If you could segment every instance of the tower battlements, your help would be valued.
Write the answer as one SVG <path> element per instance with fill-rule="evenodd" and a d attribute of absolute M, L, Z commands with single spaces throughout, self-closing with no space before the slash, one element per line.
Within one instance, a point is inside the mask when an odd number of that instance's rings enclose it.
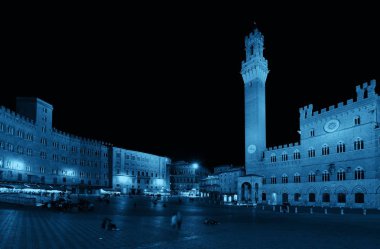
<path fill-rule="evenodd" d="M 261 80 L 261 82 L 265 83 L 269 71 L 268 68 L 268 61 L 264 58 L 263 54 L 264 46 L 264 37 L 260 31 L 256 28 L 254 32 L 245 37 L 245 41 L 246 59 L 242 61 L 242 66 L 241 73 L 245 84 L 254 80 L 257 78 Z"/>
<path fill-rule="evenodd" d="M 376 85 L 376 80 L 372 79 L 369 84 L 366 81 L 364 84 L 356 86 L 356 90 L 357 96 L 356 100 L 350 99 L 345 102 L 341 102 L 336 105 L 332 105 L 327 108 L 324 108 L 319 111 L 313 111 L 313 104 L 299 108 L 300 118 L 300 122 L 303 123 L 306 121 L 313 121 L 314 119 L 321 118 L 321 116 L 329 115 L 333 111 L 340 110 L 344 111 L 347 108 L 352 108 L 355 104 L 365 100 L 370 99 L 377 96 L 375 91 Z"/>

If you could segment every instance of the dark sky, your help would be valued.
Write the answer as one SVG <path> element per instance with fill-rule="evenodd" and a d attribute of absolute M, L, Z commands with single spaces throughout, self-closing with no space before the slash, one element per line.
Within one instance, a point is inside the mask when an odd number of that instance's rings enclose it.
<path fill-rule="evenodd" d="M 316 110 L 355 97 L 355 86 L 376 77 L 380 81 L 379 52 L 379 20 L 375 6 L 298 6 L 281 5 L 261 6 L 256 4 L 180 5 L 150 5 L 144 2 L 141 6 L 90 6 L 65 9 L 53 7 L 51 11 L 12 10 L 3 25 L 2 38 L 2 94 L 0 104 L 13 109 L 16 96 L 37 96 L 54 105 L 54 126 L 61 130 L 81 136 L 107 141 L 116 146 L 170 157 L 174 160 L 196 161 L 208 167 L 223 163 L 244 165 L 244 99 L 243 82 L 240 74 L 241 62 L 244 58 L 244 37 L 253 30 L 254 20 L 265 37 L 265 55 L 269 62 L 270 71 L 267 81 L 267 147 L 298 141 L 298 108 L 313 102 Z"/>

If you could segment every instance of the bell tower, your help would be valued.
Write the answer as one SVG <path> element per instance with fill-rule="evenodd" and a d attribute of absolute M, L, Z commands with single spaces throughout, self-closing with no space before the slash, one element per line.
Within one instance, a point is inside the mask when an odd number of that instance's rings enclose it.
<path fill-rule="evenodd" d="M 245 104 L 245 163 L 247 174 L 252 173 L 254 165 L 263 159 L 263 154 L 266 148 L 266 108 L 265 85 L 268 73 L 268 61 L 263 57 L 264 43 L 264 38 L 260 31 L 256 28 L 254 32 L 245 37 L 245 41 L 246 59 L 242 61 L 242 66 L 241 73 L 244 82 Z"/>

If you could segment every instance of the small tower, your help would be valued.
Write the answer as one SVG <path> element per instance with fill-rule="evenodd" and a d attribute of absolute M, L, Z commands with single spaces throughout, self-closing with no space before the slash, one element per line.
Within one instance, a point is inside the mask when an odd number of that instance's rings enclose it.
<path fill-rule="evenodd" d="M 38 98 L 30 97 L 18 97 L 16 101 L 16 111 L 20 114 L 34 120 L 35 125 L 42 129 L 37 129 L 44 133 L 52 131 L 52 122 L 53 106 L 46 102 Z"/>
<path fill-rule="evenodd" d="M 265 86 L 267 76 L 269 71 L 268 68 L 268 61 L 263 57 L 264 43 L 264 38 L 260 31 L 256 28 L 253 33 L 250 33 L 245 39 L 246 59 L 242 63 L 241 75 L 243 77 L 245 93 L 245 161 L 247 173 L 252 173 L 254 164 L 263 159 L 263 154 L 266 148 L 266 109 Z"/>

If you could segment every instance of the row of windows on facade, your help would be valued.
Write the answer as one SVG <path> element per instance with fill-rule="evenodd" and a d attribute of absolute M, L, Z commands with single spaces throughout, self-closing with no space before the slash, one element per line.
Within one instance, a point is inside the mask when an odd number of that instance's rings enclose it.
<path fill-rule="evenodd" d="M 358 138 L 354 142 L 354 150 L 360 150 L 364 149 L 364 142 L 362 139 Z M 346 151 L 346 147 L 344 143 L 343 142 L 339 142 L 336 147 L 336 153 L 342 153 Z M 330 154 L 330 147 L 326 144 L 322 146 L 321 154 L 324 156 Z M 293 154 L 293 159 L 296 160 L 301 159 L 301 155 L 299 150 L 295 150 Z M 310 158 L 315 157 L 316 153 L 315 154 L 315 150 L 312 146 L 308 151 L 308 157 Z M 282 161 L 288 161 L 288 156 L 287 152 L 284 151 L 281 156 Z M 272 153 L 270 159 L 271 162 L 273 163 L 277 161 L 277 157 L 275 153 Z"/>
<path fill-rule="evenodd" d="M 360 125 L 361 124 L 360 117 L 360 116 L 356 116 L 354 119 L 354 126 Z M 315 136 L 315 131 L 316 130 L 312 129 L 310 131 L 310 136 L 313 137 Z"/>
<path fill-rule="evenodd" d="M 135 160 L 149 163 L 150 159 L 149 161 L 149 158 L 145 157 L 143 157 L 132 155 L 125 153 L 124 156 L 126 160 Z M 121 153 L 116 153 L 116 158 L 121 158 Z"/>
<path fill-rule="evenodd" d="M 362 193 L 355 193 L 355 203 L 364 203 L 365 197 L 366 196 Z M 346 194 L 344 193 L 338 193 L 337 196 L 337 202 L 340 203 L 346 203 Z M 322 202 L 325 203 L 329 203 L 330 201 L 330 194 L 328 193 L 323 193 L 322 196 Z M 309 193 L 308 198 L 308 202 L 316 202 L 316 194 L 314 193 Z M 297 202 L 301 201 L 301 194 L 299 193 L 295 193 L 294 196 L 294 201 Z M 288 199 L 288 194 L 283 194 L 282 199 L 283 197 L 283 201 L 289 200 Z M 266 201 L 267 197 L 266 198 L 266 193 L 262 193 L 262 201 Z"/>
<path fill-rule="evenodd" d="M 356 167 L 354 174 L 354 178 L 355 180 L 359 180 L 364 179 L 364 172 L 363 168 L 359 167 L 357 169 Z M 346 173 L 343 169 L 339 169 L 336 175 L 336 180 L 338 181 L 342 181 L 346 180 Z M 330 174 L 326 169 L 324 172 L 323 170 L 321 177 L 321 181 L 325 182 L 330 181 Z M 308 176 L 308 182 L 316 182 L 316 175 L 314 172 L 310 172 Z M 299 173 L 294 174 L 294 183 L 300 183 L 301 181 L 301 177 Z M 281 178 L 281 183 L 288 183 L 288 176 L 284 173 Z M 276 184 L 277 182 L 276 178 L 277 177 L 273 176 L 269 179 L 271 184 Z M 263 184 L 266 184 L 266 178 L 263 178 Z"/>
<path fill-rule="evenodd" d="M 18 173 L 17 177 L 17 181 L 21 181 L 20 182 L 24 181 L 23 179 L 23 175 L 20 173 Z M 45 178 L 45 176 L 41 176 L 40 179 L 40 183 L 44 184 L 46 183 Z M 8 171 L 7 177 L 13 178 L 13 171 Z M 31 176 L 27 176 L 26 180 L 28 183 L 32 183 L 32 181 Z M 67 184 L 68 182 L 66 177 L 62 177 L 62 183 Z M 5 179 L 2 171 L 0 171 L 0 181 Z M 53 184 L 58 184 L 58 179 L 59 178 L 55 177 L 53 179 Z M 95 183 L 96 185 L 100 185 L 100 180 L 96 178 Z M 72 177 L 71 182 L 72 184 L 76 183 L 76 179 Z M 88 180 L 87 184 L 90 185 L 92 185 L 92 181 L 90 180 Z M 104 181 L 104 186 L 107 186 L 108 181 Z M 80 184 L 84 184 L 84 180 L 80 180 Z"/>
<path fill-rule="evenodd" d="M 22 166 L 18 164 L 13 164 L 9 161 L 5 161 L 5 165 L 1 159 L 0 161 L 0 168 L 3 168 L 13 170 L 23 170 L 27 172 L 31 172 L 33 167 L 29 166 Z M 71 171 L 56 169 L 52 169 L 51 174 L 55 175 L 62 174 L 60 175 L 71 176 L 76 176 L 78 175 L 75 171 Z M 93 174 L 90 172 L 79 172 L 79 176 L 81 178 L 95 178 L 100 179 L 101 175 L 102 174 L 98 173 Z M 39 171 L 41 174 L 45 174 L 46 169 L 45 167 L 41 167 L 40 166 Z M 103 174 L 104 179 L 105 178 L 109 178 L 109 174 Z"/>
<path fill-rule="evenodd" d="M 4 163 L 3 159 L 0 158 L 0 168 L 4 168 L 9 169 L 27 171 L 25 172 L 30 172 L 32 171 L 32 167 L 27 165 L 24 166 L 16 162 L 13 162 L 9 160 L 6 160 Z M 77 175 L 76 171 L 70 170 L 72 171 L 56 169 L 52 169 L 52 174 L 59 174 L 71 176 L 75 176 Z M 86 172 L 82 172 L 78 175 L 82 176 L 86 176 L 89 178 L 91 178 L 91 172 L 85 173 Z M 40 167 L 39 170 L 39 172 L 44 174 L 45 172 L 45 167 Z M 95 177 L 99 179 L 100 175 L 99 173 L 95 173 Z M 109 176 L 108 174 L 104 174 L 104 176 L 105 178 Z"/>
<path fill-rule="evenodd" d="M 77 153 L 79 148 L 79 150 L 81 155 L 94 156 L 99 157 L 101 154 L 99 150 L 95 150 L 84 148 L 80 148 L 72 145 L 70 151 L 73 153 Z M 60 148 L 65 151 L 69 150 L 68 149 L 68 146 L 65 144 L 61 144 L 61 146 L 58 142 L 54 141 L 52 143 L 53 148 L 59 149 Z M 104 152 L 103 155 L 104 157 L 108 157 L 108 153 Z M 46 140 L 44 143 L 41 138 L 41 143 L 46 145 Z"/>
<path fill-rule="evenodd" d="M 132 162 L 130 163 L 129 161 L 125 161 L 124 164 L 125 168 L 129 167 L 129 166 L 133 167 L 142 168 L 153 168 L 153 167 L 158 169 L 159 167 L 159 165 L 154 164 L 150 163 L 144 164 L 146 163 L 138 163 Z M 121 168 L 121 164 L 120 161 L 115 161 L 114 166 L 115 164 L 115 168 Z"/>
<path fill-rule="evenodd" d="M 177 178 L 173 177 L 172 180 L 172 182 L 179 183 L 195 183 L 197 182 L 196 179 L 192 178 Z"/>
<path fill-rule="evenodd" d="M 33 134 L 29 133 L 25 133 L 23 130 L 19 129 L 16 134 L 17 136 L 18 137 L 24 139 L 28 141 L 33 141 L 34 137 L 33 138 Z M 12 126 L 7 126 L 3 123 L 0 123 L 0 132 L 6 132 L 11 135 L 14 135 L 15 131 L 15 128 Z"/>
<path fill-rule="evenodd" d="M 133 189 L 135 188 L 135 185 L 126 185 L 129 187 Z M 151 189 L 156 188 L 154 189 L 158 189 L 158 186 L 150 186 Z M 116 184 L 116 187 L 119 188 L 122 186 L 120 184 Z M 137 188 L 140 189 L 140 185 L 137 185 Z M 150 187 L 148 186 L 147 186 L 148 188 Z"/>
<path fill-rule="evenodd" d="M 95 156 L 100 156 L 100 151 L 96 150 L 92 150 L 84 148 L 80 148 L 80 154 L 82 155 Z M 33 135 L 29 133 L 28 132 L 25 136 L 25 132 L 21 130 L 17 130 L 17 137 L 25 139 L 29 141 L 33 141 L 34 139 Z M 53 148 L 59 149 L 60 148 L 65 151 L 67 151 L 69 147 L 65 144 L 61 144 L 61 147 L 58 142 L 54 141 L 52 143 Z M 9 134 L 14 135 L 14 128 L 10 126 L 8 126 L 7 131 Z M 40 140 L 41 144 L 46 145 L 48 145 L 47 139 L 45 138 L 41 138 Z M 72 145 L 71 150 L 72 153 L 76 153 L 78 151 L 78 147 L 73 146 Z M 5 125 L 2 123 L 0 123 L 0 131 L 4 131 L 5 129 L 4 130 Z M 104 157 L 108 157 L 108 153 L 104 153 L 103 155 Z"/>
<path fill-rule="evenodd" d="M 17 146 L 16 152 L 20 154 L 24 154 L 25 150 L 26 151 L 26 155 L 31 156 L 33 156 L 33 152 L 32 149 L 28 148 L 25 149 L 21 146 Z M 6 149 L 11 152 L 14 152 L 14 148 L 13 144 L 0 141 L 0 149 Z M 59 160 L 60 156 L 53 153 L 52 158 L 53 160 L 58 162 L 59 161 L 63 163 L 68 164 L 69 162 L 69 158 L 64 156 L 61 156 L 61 160 Z M 97 167 L 98 163 L 94 161 L 92 161 L 80 160 L 80 165 L 82 166 L 86 166 Z M 47 153 L 45 152 L 40 152 L 40 157 L 43 159 L 47 159 Z M 70 163 L 74 165 L 78 165 L 78 159 L 72 159 Z M 102 167 L 107 168 L 108 167 L 108 163 L 104 163 Z"/>
<path fill-rule="evenodd" d="M 137 176 L 140 176 L 149 177 L 149 173 L 148 172 L 138 171 L 137 172 Z M 156 178 L 159 177 L 158 173 L 156 173 L 150 172 L 150 177 L 154 177 L 154 174 Z M 116 172 L 116 174 L 121 174 L 121 173 L 120 169 L 117 169 Z M 135 171 L 133 169 L 131 172 L 132 177 L 133 176 L 135 175 Z M 129 176 L 129 170 L 125 170 L 127 176 L 128 174 Z M 163 174 L 162 177 L 163 178 L 164 178 Z"/>
<path fill-rule="evenodd" d="M 196 174 L 196 170 L 194 169 L 172 169 L 171 172 L 171 174 L 176 175 L 189 175 L 194 174 L 192 175 Z"/>
<path fill-rule="evenodd" d="M 154 181 L 152 180 L 145 180 L 147 179 L 143 180 L 138 178 L 139 179 L 132 179 L 132 183 L 135 184 L 137 182 L 138 184 L 142 184 L 151 185 L 149 184 L 153 185 L 154 183 Z"/>

